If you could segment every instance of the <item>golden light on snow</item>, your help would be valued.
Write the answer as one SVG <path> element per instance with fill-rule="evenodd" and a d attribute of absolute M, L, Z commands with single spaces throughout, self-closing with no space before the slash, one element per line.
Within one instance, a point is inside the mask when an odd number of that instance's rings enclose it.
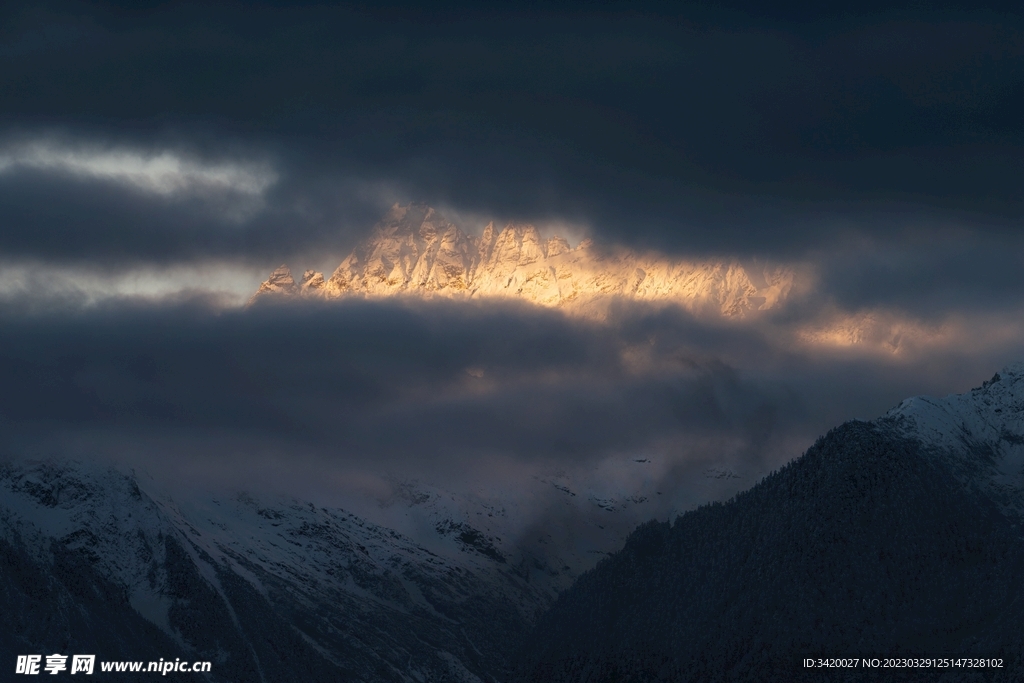
<path fill-rule="evenodd" d="M 298 283 L 287 266 L 277 268 L 254 295 L 252 302 L 264 297 L 295 296 L 326 300 L 354 297 L 373 299 L 399 297 L 513 300 L 558 309 L 574 315 L 603 320 L 616 301 L 637 301 L 649 304 L 678 306 L 695 313 L 737 318 L 780 307 L 794 288 L 795 270 L 784 265 L 745 265 L 737 259 L 687 259 L 656 253 L 639 253 L 620 247 L 602 248 L 585 239 L 574 247 L 561 235 L 544 236 L 535 225 L 510 223 L 503 228 L 491 222 L 477 235 L 467 233 L 429 207 L 395 205 L 361 245 L 357 246 L 331 274 L 311 271 Z"/>
<path fill-rule="evenodd" d="M 1001 316 L 960 314 L 948 315 L 936 322 L 927 322 L 900 311 L 876 309 L 857 312 L 833 311 L 822 316 L 816 321 L 797 328 L 795 334 L 798 341 L 806 348 L 898 357 L 913 357 L 925 352 L 969 348 L 977 352 L 1017 343 L 1024 338 L 1024 325 Z"/>
<path fill-rule="evenodd" d="M 804 343 L 812 346 L 842 348 L 859 348 L 883 353 L 898 354 L 906 350 L 910 345 L 933 344 L 941 341 L 950 331 L 940 326 L 930 326 L 897 313 L 882 311 L 868 311 L 856 313 L 839 312 L 829 316 L 824 320 L 807 325 L 797 331 L 798 338 Z"/>

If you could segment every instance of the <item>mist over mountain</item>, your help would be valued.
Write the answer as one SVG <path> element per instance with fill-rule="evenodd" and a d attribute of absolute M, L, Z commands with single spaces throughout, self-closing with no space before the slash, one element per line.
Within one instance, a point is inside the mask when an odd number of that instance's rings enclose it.
<path fill-rule="evenodd" d="M 212 660 L 212 681 L 506 681 L 534 620 L 578 574 L 618 547 L 627 533 L 654 510 L 640 493 L 597 491 L 564 475 L 533 482 L 532 490 L 491 491 L 489 497 L 445 490 L 412 481 L 396 482 L 393 494 L 376 501 L 378 524 L 353 512 L 280 495 L 255 494 L 235 487 L 169 492 L 163 483 L 143 473 L 84 461 L 45 460 L 0 463 L 0 605 L 13 616 L 0 629 L 0 657 L 45 651 L 92 652 L 102 660 Z M 546 518 L 538 521 L 524 494 L 549 505 Z"/>
<path fill-rule="evenodd" d="M 873 422 L 849 422 L 830 431 L 801 456 L 727 502 L 700 506 L 671 521 L 642 523 L 611 556 L 578 554 L 589 543 L 621 543 L 621 523 L 644 518 L 644 497 L 609 497 L 565 476 L 535 482 L 568 509 L 592 509 L 558 537 L 555 513 L 523 535 L 521 496 L 481 498 L 407 481 L 379 503 L 390 528 L 348 511 L 291 498 L 228 490 L 172 494 L 148 475 L 81 462 L 11 461 L 0 467 L 0 599 L 11 618 L 0 630 L 0 655 L 48 650 L 95 651 L 103 659 L 207 658 L 215 663 L 211 681 L 719 681 L 866 680 L 864 672 L 803 669 L 804 657 L 980 657 L 1002 659 L 1002 668 L 968 672 L 973 680 L 1014 680 L 1024 661 L 1024 513 L 1024 365 L 1013 365 L 965 395 L 908 399 Z M 965 680 L 963 668 L 884 671 L 883 680 Z M 410 524 L 430 527 L 430 534 L 406 535 L 395 527 Z M 731 473 L 708 471 L 711 480 Z"/>

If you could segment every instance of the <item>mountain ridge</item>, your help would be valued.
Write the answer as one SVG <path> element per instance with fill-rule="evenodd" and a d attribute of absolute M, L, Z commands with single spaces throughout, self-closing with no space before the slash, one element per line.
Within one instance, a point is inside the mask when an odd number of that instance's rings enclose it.
<path fill-rule="evenodd" d="M 548 601 L 541 588 L 534 589 L 511 568 L 473 546 L 455 550 L 461 561 L 429 551 L 409 538 L 338 509 L 325 508 L 293 499 L 265 500 L 246 494 L 183 501 L 152 492 L 140 477 L 113 468 L 78 462 L 32 461 L 0 466 L 0 607 L 19 618 L 0 630 L 0 654 L 12 661 L 17 654 L 91 648 L 100 660 L 181 658 L 214 661 L 211 681 L 396 681 L 448 680 L 478 683 L 507 668 L 508 647 L 522 637 L 527 624 Z M 486 550 L 486 537 L 469 539 Z"/>
<path fill-rule="evenodd" d="M 499 231 L 491 221 L 479 236 L 467 234 L 430 207 L 416 204 L 401 206 L 396 204 L 328 277 L 309 269 L 297 283 L 287 265 L 278 267 L 251 298 L 250 304 L 269 297 L 301 297 L 329 300 L 352 296 L 375 298 L 405 296 L 460 299 L 489 298 L 515 299 L 580 315 L 601 316 L 613 298 L 675 304 L 693 311 L 737 318 L 777 307 L 790 293 L 794 285 L 794 272 L 780 266 L 766 266 L 758 271 L 747 268 L 737 260 L 677 261 L 654 253 L 641 254 L 622 248 L 600 249 L 588 238 L 573 248 L 565 238 L 556 235 L 545 239 L 534 225 L 512 222 Z"/>
<path fill-rule="evenodd" d="M 1017 680 L 1024 658 L 1024 542 L 1021 509 L 1021 452 L 1024 442 L 1016 428 L 1024 417 L 1024 366 L 1015 363 L 972 391 L 940 398 L 912 397 L 873 422 L 849 422 L 831 430 L 799 457 L 725 503 L 708 503 L 671 522 L 649 522 L 630 535 L 623 549 L 582 575 L 545 615 L 520 654 L 516 681 L 820 681 L 824 672 L 803 667 L 804 658 L 940 658 L 945 657 L 998 658 L 1004 666 L 971 671 L 972 680 Z M 964 669 L 948 666 L 887 671 L 884 680 L 964 681 Z M 877 671 L 830 669 L 829 680 L 879 680 Z"/>
<path fill-rule="evenodd" d="M 12 628 L 0 627 L 0 656 L 88 647 L 102 660 L 179 658 L 214 661 L 213 681 L 388 681 L 418 683 L 428 680 L 473 683 L 506 681 L 514 648 L 540 613 L 581 570 L 621 544 L 642 504 L 620 501 L 612 513 L 604 501 L 574 500 L 578 534 L 567 540 L 558 528 L 534 529 L 524 538 L 531 519 L 516 501 L 481 492 L 461 494 L 416 481 L 395 480 L 391 496 L 375 500 L 376 520 L 336 507 L 323 507 L 294 497 L 237 491 L 169 492 L 145 473 L 84 461 L 47 459 L 0 462 L 0 610 L 19 615 Z M 554 486 L 566 478 L 534 480 L 533 492 L 549 504 L 570 496 Z M 303 666 L 288 669 L 295 658 L 306 660 Z"/>

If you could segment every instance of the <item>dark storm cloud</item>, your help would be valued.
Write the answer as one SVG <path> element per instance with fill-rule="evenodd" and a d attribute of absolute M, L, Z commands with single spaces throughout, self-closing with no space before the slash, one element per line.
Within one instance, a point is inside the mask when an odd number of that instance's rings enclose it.
<path fill-rule="evenodd" d="M 750 383 L 700 345 L 732 336 L 732 343 L 718 343 L 719 350 L 754 347 L 756 342 L 725 331 L 696 335 L 684 345 L 655 338 L 695 327 L 687 318 L 651 319 L 627 333 L 518 308 L 479 309 L 437 304 L 421 310 L 355 303 L 341 306 L 284 308 L 268 306 L 220 315 L 192 303 L 163 309 L 122 307 L 72 315 L 5 314 L 0 334 L 0 384 L 14 389 L 2 393 L 0 409 L 7 450 L 29 454 L 64 438 L 64 446 L 90 435 L 99 439 L 95 454 L 126 455 L 135 439 L 160 444 L 141 460 L 170 448 L 172 460 L 235 458 L 257 444 L 283 458 L 311 454 L 330 462 L 382 469 L 417 464 L 439 471 L 482 457 L 498 456 L 521 462 L 575 465 L 680 440 L 739 434 L 756 452 L 778 427 L 774 403 L 793 396 Z M 638 343 L 644 356 L 630 359 L 629 348 Z"/>
<path fill-rule="evenodd" d="M 185 190 L 157 193 L 114 179 L 52 171 L 48 169 L 19 168 L 0 174 L 0 201 L 5 229 L 0 234 L 0 253 L 9 257 L 110 266 L 140 263 L 156 264 L 217 259 L 256 262 L 264 265 L 293 255 L 350 247 L 346 226 L 353 233 L 379 220 L 381 200 L 361 198 L 350 180 L 343 179 L 324 189 L 315 182 L 299 190 L 292 180 L 280 181 L 257 193 L 229 189 Z M 346 201 L 339 207 L 334 194 L 347 192 Z"/>
<path fill-rule="evenodd" d="M 671 460 L 708 463 L 726 457 L 747 471 L 763 471 L 797 455 L 817 434 L 851 417 L 873 418 L 909 394 L 971 387 L 1007 359 L 934 354 L 915 362 L 886 362 L 871 358 L 807 354 L 757 327 L 707 326 L 673 309 L 624 311 L 605 324 L 581 322 L 533 309 L 433 304 L 415 308 L 355 302 L 330 306 L 264 306 L 221 314 L 195 302 L 159 307 L 122 305 L 69 313 L 4 312 L 0 331 L 0 427 L 5 452 L 24 455 L 72 454 L 118 457 L 166 468 L 175 463 L 248 468 L 266 455 L 278 464 L 305 457 L 326 466 L 378 472 L 400 470 L 456 473 L 486 457 L 524 464 L 577 467 L 611 456 L 655 452 Z"/>
<path fill-rule="evenodd" d="M 182 201 L 172 207 L 27 177 L 2 179 L 6 252 L 57 255 L 120 253 L 147 259 L 206 251 L 266 260 L 283 249 L 344 248 L 390 199 L 421 200 L 505 218 L 574 220 L 609 238 L 670 249 L 780 253 L 829 243 L 837 233 L 889 234 L 914 228 L 931 215 L 957 215 L 966 230 L 998 235 L 1018 228 L 1021 212 L 1022 23 L 1019 16 L 982 9 L 875 8 L 809 15 L 795 6 L 718 8 L 602 5 L 577 13 L 550 6 L 482 10 L 461 4 L 430 14 L 392 5 L 381 9 L 277 6 L 158 6 L 121 12 L 108 6 L 53 4 L 5 10 L 0 46 L 5 62 L 0 84 L 5 95 L 0 118 L 7 128 L 30 131 L 56 126 L 81 139 L 147 145 L 177 140 L 214 158 L 232 144 L 273 158 L 282 181 L 267 193 L 266 206 L 239 226 L 216 220 L 201 206 Z"/>
<path fill-rule="evenodd" d="M 468 215 L 586 225 L 601 239 L 681 251 L 770 256 L 815 262 L 821 287 L 761 322 L 733 326 L 700 323 L 679 312 L 621 311 L 605 326 L 517 310 L 428 306 L 429 313 L 354 303 L 335 308 L 259 309 L 214 315 L 201 307 L 124 305 L 50 314 L 6 312 L 0 332 L 3 386 L 19 387 L 0 400 L 8 438 L 23 445 L 45 434 L 95 432 L 252 439 L 355 457 L 465 456 L 475 453 L 567 459 L 739 433 L 754 460 L 778 434 L 816 434 L 851 415 L 870 417 L 911 393 L 965 387 L 1003 360 L 1004 346 L 954 358 L 946 348 L 900 363 L 822 355 L 791 345 L 797 330 L 832 305 L 846 312 L 895 307 L 937 327 L 952 309 L 1018 310 L 1022 285 L 1017 282 L 1021 188 L 1022 25 L 1020 16 L 982 9 L 865 6 L 836 13 L 794 7 L 592 6 L 582 13 L 550 5 L 485 9 L 458 4 L 427 13 L 404 7 L 132 5 L 47 4 L 3 8 L 0 18 L 0 256 L 3 260 L 112 266 L 216 260 L 269 264 L 339 259 L 393 201 L 426 200 Z"/>
<path fill-rule="evenodd" d="M 844 309 L 853 310 L 884 306 L 910 312 L 922 319 L 937 321 L 953 312 L 1000 313 L 1010 316 L 1024 298 L 1024 280 L 1019 276 L 1024 270 L 1024 236 L 965 235 L 963 230 L 945 230 L 939 224 L 914 230 L 903 239 L 888 242 L 876 239 L 846 244 L 843 248 L 820 255 L 817 261 L 821 276 L 820 293 L 826 294 Z"/>

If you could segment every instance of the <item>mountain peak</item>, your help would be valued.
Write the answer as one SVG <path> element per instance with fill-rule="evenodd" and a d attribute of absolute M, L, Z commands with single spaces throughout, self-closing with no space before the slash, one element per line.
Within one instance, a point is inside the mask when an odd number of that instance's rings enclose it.
<path fill-rule="evenodd" d="M 544 237 L 535 225 L 510 221 L 499 232 L 490 221 L 479 236 L 468 234 L 431 207 L 424 204 L 394 205 L 323 284 L 311 274 L 299 287 L 280 267 L 260 288 L 252 300 L 283 293 L 332 299 L 350 296 L 377 298 L 397 296 L 419 297 L 516 299 L 589 317 L 602 317 L 614 299 L 628 299 L 678 305 L 692 311 L 733 317 L 744 316 L 779 305 L 792 289 L 794 276 L 791 270 L 767 265 L 763 272 L 749 273 L 741 263 L 673 259 L 657 253 L 638 253 L 622 248 L 595 250 L 589 238 L 574 248 L 561 236 Z"/>
<path fill-rule="evenodd" d="M 282 264 L 270 274 L 267 280 L 262 283 L 257 291 L 252 297 L 249 302 L 251 304 L 260 298 L 271 296 L 276 297 L 297 295 L 299 291 L 290 269 L 286 264 Z"/>
<path fill-rule="evenodd" d="M 1024 377 L 1024 361 L 1017 361 L 1007 365 L 997 374 L 1009 376 L 1017 378 L 1020 377 Z"/>
<path fill-rule="evenodd" d="M 938 458 L 952 464 L 957 475 L 975 489 L 983 492 L 1005 512 L 1024 521 L 1024 464 L 1024 363 L 1015 363 L 1008 366 L 981 385 L 964 393 L 938 397 L 919 396 L 905 400 L 886 414 L 880 422 L 889 424 L 902 435 L 920 441 Z"/>

